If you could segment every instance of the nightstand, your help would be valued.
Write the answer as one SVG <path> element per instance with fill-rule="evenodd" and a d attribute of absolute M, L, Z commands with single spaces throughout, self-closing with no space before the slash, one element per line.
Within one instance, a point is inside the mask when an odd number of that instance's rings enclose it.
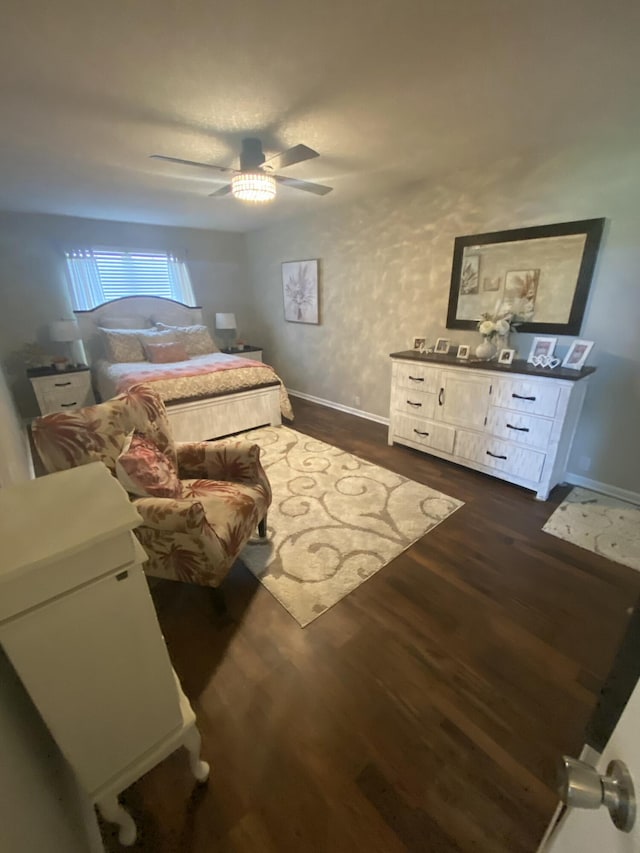
<path fill-rule="evenodd" d="M 263 353 L 262 348 L 257 346 L 246 344 L 243 348 L 235 347 L 221 349 L 222 353 L 244 357 L 258 361 L 263 361 Z"/>
<path fill-rule="evenodd" d="M 69 370 L 58 371 L 52 368 L 32 368 L 27 370 L 27 375 L 33 387 L 39 406 L 42 415 L 93 405 L 95 401 L 91 385 L 91 375 L 88 367 L 77 367 Z"/>

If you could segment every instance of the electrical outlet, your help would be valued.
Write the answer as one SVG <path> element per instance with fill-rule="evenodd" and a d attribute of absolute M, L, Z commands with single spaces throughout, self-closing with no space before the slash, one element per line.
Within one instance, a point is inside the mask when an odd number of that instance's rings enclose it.
<path fill-rule="evenodd" d="M 591 466 L 591 457 L 585 456 L 581 456 L 579 460 L 579 466 L 581 470 L 586 472 L 590 470 Z"/>
<path fill-rule="evenodd" d="M 356 406 L 360 406 L 361 402 L 361 399 L 359 395 L 356 395 L 354 399 L 354 402 Z"/>

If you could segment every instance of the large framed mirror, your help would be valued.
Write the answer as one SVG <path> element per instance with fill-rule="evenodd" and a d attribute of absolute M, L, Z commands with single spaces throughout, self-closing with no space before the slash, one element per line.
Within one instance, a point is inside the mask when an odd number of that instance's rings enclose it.
<path fill-rule="evenodd" d="M 492 315 L 510 313 L 519 324 L 517 331 L 579 336 L 605 220 L 601 218 L 465 236 L 455 239 L 447 322 L 447 328 L 476 329 L 479 317 L 485 312 Z"/>

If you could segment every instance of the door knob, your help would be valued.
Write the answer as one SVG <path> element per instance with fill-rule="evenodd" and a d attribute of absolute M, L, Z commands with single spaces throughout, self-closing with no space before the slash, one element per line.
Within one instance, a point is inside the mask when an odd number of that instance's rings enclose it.
<path fill-rule="evenodd" d="M 577 808 L 596 809 L 603 805 L 607 807 L 614 825 L 622 831 L 629 832 L 634 824 L 636 812 L 636 803 L 633 782 L 626 765 L 621 761 L 615 760 L 610 762 L 605 775 L 600 775 L 596 769 L 585 762 L 563 755 L 560 766 L 558 791 L 561 799 L 567 806 Z"/>

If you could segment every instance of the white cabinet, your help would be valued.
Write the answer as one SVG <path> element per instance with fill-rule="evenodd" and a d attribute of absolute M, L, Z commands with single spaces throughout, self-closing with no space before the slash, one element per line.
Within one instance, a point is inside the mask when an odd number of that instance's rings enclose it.
<path fill-rule="evenodd" d="M 120 823 L 120 841 L 131 844 L 136 836 L 133 822 L 116 800 L 119 792 L 182 744 L 190 750 L 192 770 L 198 779 L 205 779 L 209 768 L 199 760 L 199 740 L 192 711 L 175 678 L 141 566 L 147 557 L 131 531 L 142 521 L 122 488 L 102 463 L 97 462 L 0 490 L 0 538 L 3 543 L 3 559 L 0 569 L 0 641 L 15 670 L 79 782 L 106 819 Z"/>
<path fill-rule="evenodd" d="M 545 500 L 552 488 L 564 479 L 567 460 L 587 386 L 587 372 L 536 373 L 523 362 L 508 368 L 498 369 L 442 360 L 435 356 L 420 356 L 410 352 L 393 354 L 389 443 L 400 443 L 493 475 L 536 491 L 537 497 Z"/>

